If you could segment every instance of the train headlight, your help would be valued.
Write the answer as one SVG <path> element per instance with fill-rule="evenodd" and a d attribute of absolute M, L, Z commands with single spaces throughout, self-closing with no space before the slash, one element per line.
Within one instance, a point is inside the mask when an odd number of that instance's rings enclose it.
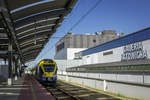
<path fill-rule="evenodd" d="M 46 80 L 44 77 L 43 80 Z"/>
<path fill-rule="evenodd" d="M 43 76 L 46 76 L 46 73 L 44 73 Z"/>

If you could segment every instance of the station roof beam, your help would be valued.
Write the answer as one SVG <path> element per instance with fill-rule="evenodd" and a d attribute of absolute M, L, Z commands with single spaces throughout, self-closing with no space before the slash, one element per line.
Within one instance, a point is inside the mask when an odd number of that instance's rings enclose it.
<path fill-rule="evenodd" d="M 70 13 L 75 4 L 76 4 L 77 0 L 2 0 L 5 5 L 1 5 L 5 8 L 7 12 L 8 13 L 3 15 L 5 19 L 9 19 L 10 20 L 6 20 L 7 27 L 10 31 L 11 34 L 9 35 L 12 35 L 14 40 L 15 46 L 14 48 L 18 50 L 15 51 L 18 51 L 23 60 L 24 63 L 31 60 L 31 59 L 35 59 L 39 53 L 48 41 L 49 38 L 55 33 L 57 29 L 61 24 L 65 17 L 66 16 Z M 2 29 L 3 27 L 0 30 L 1 34 L 2 33 L 6 31 Z M 36 50 L 35 54 L 34 52 L 33 54 L 32 50 Z M 0 21 L 3 18 L 3 17 L 0 17 Z M 31 57 L 28 56 L 30 55 Z"/>

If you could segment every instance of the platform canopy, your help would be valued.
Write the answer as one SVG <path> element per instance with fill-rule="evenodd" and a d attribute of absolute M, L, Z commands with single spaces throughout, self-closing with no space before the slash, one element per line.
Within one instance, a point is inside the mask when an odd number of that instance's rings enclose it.
<path fill-rule="evenodd" d="M 0 50 L 4 50 L 3 49 L 7 51 L 8 47 L 8 41 L 12 36 L 13 42 L 13 46 L 14 52 L 17 52 L 21 57 L 24 63 L 35 59 L 44 46 L 48 41 L 51 36 L 56 32 L 56 30 L 61 24 L 65 17 L 66 16 L 70 13 L 75 4 L 76 4 L 77 0 L 0 0 Z M 6 36 L 5 32 L 6 33 L 8 34 Z"/>

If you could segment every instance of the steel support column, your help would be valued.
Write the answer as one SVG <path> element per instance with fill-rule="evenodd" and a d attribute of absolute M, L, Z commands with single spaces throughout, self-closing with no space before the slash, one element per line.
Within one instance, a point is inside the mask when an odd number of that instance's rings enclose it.
<path fill-rule="evenodd" d="M 9 39 L 8 50 L 8 85 L 12 85 L 12 38 Z"/>
<path fill-rule="evenodd" d="M 22 58 L 22 52 L 21 52 L 19 44 L 16 36 L 16 32 L 14 26 L 14 24 L 11 18 L 9 9 L 8 9 L 7 5 L 7 1 L 5 0 L 0 0 L 0 11 L 3 17 L 3 19 L 5 24 L 4 25 L 9 31 L 8 33 L 7 31 L 8 37 L 11 36 L 13 40 L 14 43 L 16 44 L 17 50 L 18 51 L 20 56 L 21 56 L 21 60 Z M 22 63 L 24 63 L 23 60 Z"/>
<path fill-rule="evenodd" d="M 18 66 L 17 70 L 18 74 L 18 77 L 21 77 L 20 73 L 22 73 L 20 71 L 21 67 L 21 63 L 20 58 L 19 56 L 18 62 Z"/>
<path fill-rule="evenodd" d="M 15 66 L 15 80 L 17 80 L 18 74 L 18 70 L 17 72 L 18 66 L 18 55 L 14 55 L 14 58 L 15 62 L 14 60 Z"/>

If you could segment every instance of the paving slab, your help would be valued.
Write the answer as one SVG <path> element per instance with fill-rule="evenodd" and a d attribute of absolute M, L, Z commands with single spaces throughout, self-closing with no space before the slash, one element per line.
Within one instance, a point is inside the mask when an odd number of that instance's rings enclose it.
<path fill-rule="evenodd" d="M 23 78 L 18 78 L 18 80 L 14 81 L 16 80 L 13 80 L 13 84 L 10 86 L 8 86 L 6 82 L 1 83 L 0 86 L 0 100 L 18 100 L 18 96 L 20 95 L 21 88 L 22 90 L 22 85 L 24 78 L 22 77 Z"/>

